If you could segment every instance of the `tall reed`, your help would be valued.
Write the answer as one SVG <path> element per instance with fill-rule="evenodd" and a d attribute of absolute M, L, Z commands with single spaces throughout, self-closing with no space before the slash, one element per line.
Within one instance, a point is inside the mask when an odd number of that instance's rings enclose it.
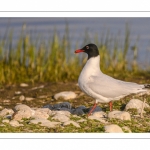
<path fill-rule="evenodd" d="M 37 37 L 35 41 L 32 38 L 30 34 L 26 32 L 23 27 L 17 42 L 16 46 L 12 46 L 13 41 L 12 36 L 13 38 L 13 30 L 6 32 L 3 38 L 4 39 L 0 39 L 0 83 L 6 83 L 13 84 L 11 83 L 30 82 L 47 82 L 70 81 L 76 81 L 81 70 L 85 62 L 86 58 L 84 57 L 80 57 L 77 55 L 73 55 L 71 48 L 72 44 L 69 37 L 69 28 L 67 24 L 63 38 L 59 37 L 56 29 L 52 37 L 47 44 L 42 40 Z M 130 72 L 128 66 L 131 66 L 131 70 L 136 71 L 140 70 L 134 68 L 138 68 L 138 64 L 127 64 L 127 54 L 129 47 L 129 41 L 130 31 L 128 27 L 126 27 L 124 45 L 122 48 L 118 46 L 118 42 L 117 38 L 110 39 L 109 33 L 104 40 L 103 37 L 99 41 L 97 35 L 95 35 L 95 42 L 98 46 L 100 52 L 101 58 L 101 68 L 104 72 L 112 74 L 115 76 L 119 72 L 123 72 L 125 73 Z M 110 43 L 113 43 L 113 48 L 109 47 Z M 134 56 L 134 62 L 138 58 Z M 87 40 L 88 39 L 84 39 L 86 44 Z M 77 42 L 78 48 L 80 47 Z"/>

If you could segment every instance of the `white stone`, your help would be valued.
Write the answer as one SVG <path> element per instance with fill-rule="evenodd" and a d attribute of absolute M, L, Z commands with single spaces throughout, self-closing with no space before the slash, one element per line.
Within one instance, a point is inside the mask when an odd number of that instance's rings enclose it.
<path fill-rule="evenodd" d="M 1 123 L 7 123 L 11 122 L 7 119 L 5 119 L 1 121 L 3 122 Z"/>
<path fill-rule="evenodd" d="M 48 97 L 47 95 L 42 95 L 38 97 L 40 99 L 44 99 Z"/>
<path fill-rule="evenodd" d="M 4 110 L 0 111 L 0 116 L 3 117 L 7 115 L 11 115 L 15 112 L 11 109 L 5 109 L 7 108 L 3 109 Z"/>
<path fill-rule="evenodd" d="M 105 124 L 106 123 L 108 123 L 105 118 L 101 118 L 97 117 L 91 115 L 91 116 L 88 117 L 88 119 L 95 120 L 99 121 Z"/>
<path fill-rule="evenodd" d="M 34 114 L 33 114 L 32 118 L 39 119 L 39 118 L 48 119 L 50 114 L 51 114 L 51 110 L 47 108 L 40 108 L 36 109 Z"/>
<path fill-rule="evenodd" d="M 70 114 L 72 114 L 68 111 L 52 111 L 51 116 L 58 115 L 64 115 L 70 117 Z"/>
<path fill-rule="evenodd" d="M 7 100 L 3 100 L 3 103 L 10 103 L 10 100 L 6 99 Z"/>
<path fill-rule="evenodd" d="M 17 95 L 21 94 L 21 91 L 15 91 L 16 96 Z"/>
<path fill-rule="evenodd" d="M 44 85 L 42 85 L 38 87 L 35 87 L 29 90 L 35 90 L 39 89 L 44 88 Z"/>
<path fill-rule="evenodd" d="M 25 100 L 28 101 L 34 100 L 34 98 L 30 97 L 26 97 Z"/>
<path fill-rule="evenodd" d="M 22 94 L 19 98 L 20 101 L 24 101 L 25 100 L 25 96 L 23 95 Z"/>
<path fill-rule="evenodd" d="M 20 86 L 23 87 L 28 87 L 29 85 L 25 83 L 21 83 Z"/>
<path fill-rule="evenodd" d="M 74 92 L 70 91 L 63 91 L 65 92 L 61 92 L 54 95 L 54 97 L 57 101 L 57 99 L 62 98 L 65 100 L 77 98 L 75 97 L 77 96 Z"/>
<path fill-rule="evenodd" d="M 14 107 L 14 108 L 16 111 L 23 110 L 28 110 L 32 111 L 32 109 L 28 106 L 24 104 L 19 104 Z"/>
<path fill-rule="evenodd" d="M 106 134 L 107 133 L 124 133 L 121 128 L 120 126 L 119 128 L 119 126 L 115 124 L 110 124 L 112 125 L 108 125 L 104 126 Z"/>
<path fill-rule="evenodd" d="M 107 116 L 105 112 L 101 111 L 99 112 L 95 112 L 92 114 L 90 115 L 98 118 L 106 118 L 106 116 Z"/>
<path fill-rule="evenodd" d="M 99 121 L 103 123 L 107 123 L 106 118 L 106 113 L 102 111 L 98 112 L 95 112 L 88 117 L 88 119 L 95 120 Z"/>
<path fill-rule="evenodd" d="M 129 113 L 124 111 L 111 111 L 113 112 L 109 112 L 108 117 L 109 118 L 114 118 L 122 120 L 131 120 L 131 117 Z"/>
<path fill-rule="evenodd" d="M 73 121 L 68 121 L 63 124 L 64 126 L 68 125 L 73 124 L 75 127 L 80 128 L 80 125 L 77 123 Z"/>
<path fill-rule="evenodd" d="M 81 119 L 77 121 L 79 123 L 87 121 L 86 119 Z"/>
<path fill-rule="evenodd" d="M 140 114 L 142 109 L 143 103 L 144 102 L 138 99 L 131 99 L 127 104 L 125 108 L 126 110 L 134 108 L 137 109 L 138 113 Z M 145 102 L 144 108 L 150 108 L 150 106 L 146 103 Z"/>
<path fill-rule="evenodd" d="M 33 124 L 39 124 L 40 126 L 44 126 L 49 128 L 54 128 L 57 127 L 58 125 L 60 125 L 60 122 L 51 122 L 52 121 L 46 120 L 46 119 L 34 119 L 34 120 L 30 120 L 30 123 L 33 123 Z M 40 124 L 39 123 L 40 123 Z"/>
<path fill-rule="evenodd" d="M 35 111 L 30 108 L 29 106 L 22 104 L 15 106 L 15 108 L 14 108 L 16 111 L 14 115 L 13 116 L 13 120 L 21 120 L 23 118 L 29 118 L 34 115 Z"/>
<path fill-rule="evenodd" d="M 19 122 L 15 120 L 12 120 L 8 123 L 12 126 L 14 127 L 25 126 L 23 124 L 19 124 Z"/>
<path fill-rule="evenodd" d="M 64 115 L 58 114 L 57 114 L 53 116 L 52 119 L 57 120 L 61 122 L 65 122 L 70 120 L 70 118 Z"/>

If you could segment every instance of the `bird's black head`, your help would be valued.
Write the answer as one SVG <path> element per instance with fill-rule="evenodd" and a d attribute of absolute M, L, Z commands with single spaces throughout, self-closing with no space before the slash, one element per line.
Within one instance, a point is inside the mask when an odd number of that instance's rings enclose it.
<path fill-rule="evenodd" d="M 99 55 L 99 52 L 97 46 L 94 44 L 89 44 L 85 46 L 81 49 L 76 50 L 75 53 L 77 53 L 84 52 L 88 54 L 88 59 L 93 58 L 91 57 L 95 57 Z"/>

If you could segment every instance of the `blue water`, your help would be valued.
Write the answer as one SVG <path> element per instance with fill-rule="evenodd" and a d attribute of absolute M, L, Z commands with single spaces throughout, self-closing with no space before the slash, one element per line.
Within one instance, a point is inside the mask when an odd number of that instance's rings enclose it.
<path fill-rule="evenodd" d="M 69 28 L 69 36 L 71 43 L 71 49 L 72 53 L 74 51 L 76 47 L 76 43 L 78 43 L 79 48 L 90 42 L 90 43 L 95 41 L 94 39 L 95 35 L 97 35 L 99 40 L 99 43 L 105 41 L 101 41 L 101 39 L 105 39 L 107 34 L 112 38 L 112 39 L 117 38 L 119 47 L 123 47 L 124 40 L 125 36 L 125 31 L 126 25 L 127 23 L 130 30 L 130 42 L 128 55 L 131 60 L 133 56 L 133 51 L 131 51 L 131 47 L 137 44 L 138 48 L 138 62 L 139 62 L 141 66 L 145 67 L 146 64 L 146 66 L 150 66 L 150 18 L 94 18 L 66 18 L 60 17 L 62 18 L 51 17 L 53 18 L 0 18 L 0 38 L 1 40 L 4 36 L 6 31 L 13 29 L 13 44 L 15 45 L 16 41 L 19 37 L 22 29 L 22 25 L 26 23 L 26 27 L 27 33 L 32 35 L 33 39 L 37 37 L 37 35 L 40 35 L 41 39 L 45 40 L 47 43 L 52 36 L 54 32 L 54 29 L 56 29 L 58 33 L 58 36 L 62 38 L 65 32 L 66 24 L 68 24 Z M 113 49 L 113 42 L 112 45 L 110 43 L 109 50 Z M 87 40 L 85 40 L 85 34 L 89 34 Z"/>

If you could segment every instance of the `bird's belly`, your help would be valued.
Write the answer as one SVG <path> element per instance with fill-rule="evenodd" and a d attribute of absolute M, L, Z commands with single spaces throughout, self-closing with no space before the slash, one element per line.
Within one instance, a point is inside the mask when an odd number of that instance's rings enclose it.
<path fill-rule="evenodd" d="M 94 92 L 90 89 L 86 83 L 85 81 L 83 85 L 83 82 L 79 82 L 81 81 L 79 79 L 78 83 L 81 90 L 89 96 L 90 96 L 96 100 L 98 102 L 103 103 L 107 103 L 113 100 L 109 98 L 107 98 Z"/>

